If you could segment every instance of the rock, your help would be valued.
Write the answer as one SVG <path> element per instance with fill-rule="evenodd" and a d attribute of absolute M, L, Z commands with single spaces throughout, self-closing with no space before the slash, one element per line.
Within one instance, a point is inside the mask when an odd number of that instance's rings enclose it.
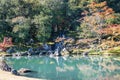
<path fill-rule="evenodd" d="M 15 52 L 15 49 L 12 47 L 10 47 L 6 52 L 10 54 Z"/>
<path fill-rule="evenodd" d="M 30 49 L 29 47 L 27 54 L 29 55 L 33 55 L 34 53 L 34 51 L 32 47 Z"/>
<path fill-rule="evenodd" d="M 67 48 L 63 48 L 61 52 L 61 54 L 62 56 L 67 55 L 69 55 L 69 52 L 65 49 Z"/>
<path fill-rule="evenodd" d="M 18 70 L 13 69 L 12 68 L 11 73 L 15 75 L 19 75 L 20 74 L 16 71 Z"/>
<path fill-rule="evenodd" d="M 31 69 L 21 68 L 21 69 L 17 71 L 20 73 L 25 73 L 34 72 L 36 71 L 29 70 Z"/>
<path fill-rule="evenodd" d="M 88 55 L 89 53 L 89 51 L 85 51 L 84 53 L 83 51 L 83 55 Z"/>
<path fill-rule="evenodd" d="M 4 71 L 9 71 L 10 72 L 11 71 L 11 67 L 9 67 L 7 63 L 6 64 L 5 60 L 1 60 L 0 63 L 0 69 Z"/>

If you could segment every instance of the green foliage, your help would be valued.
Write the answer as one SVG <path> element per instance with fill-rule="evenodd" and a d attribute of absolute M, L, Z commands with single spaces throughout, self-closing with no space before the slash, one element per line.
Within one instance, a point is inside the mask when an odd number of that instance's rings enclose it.
<path fill-rule="evenodd" d="M 120 24 L 120 14 L 118 13 L 114 14 L 115 16 L 115 18 L 111 18 L 106 20 L 107 23 L 110 24 Z"/>
<path fill-rule="evenodd" d="M 41 42 L 48 40 L 50 38 L 51 32 L 51 16 L 45 15 L 43 13 L 39 14 L 41 15 L 35 16 L 33 21 L 36 26 L 37 30 L 36 38 L 40 41 L 43 41 Z"/>
<path fill-rule="evenodd" d="M 30 20 L 28 19 L 27 19 L 22 22 L 17 23 L 19 24 L 14 25 L 13 30 L 13 32 L 14 36 L 12 36 L 16 38 L 16 41 L 20 42 L 19 41 L 19 40 L 22 41 L 28 40 L 27 39 L 29 36 L 30 22 Z"/>
<path fill-rule="evenodd" d="M 23 42 L 29 39 L 29 38 L 33 38 L 36 41 L 44 42 L 54 38 L 54 37 L 58 36 L 61 31 L 66 31 L 68 36 L 74 36 L 78 38 L 81 38 L 82 33 L 81 32 L 86 30 L 87 29 L 88 29 L 87 25 L 89 24 L 85 25 L 83 21 L 81 24 L 81 28 L 80 26 L 79 28 L 80 24 L 78 21 L 78 19 L 80 19 L 82 17 L 81 12 L 87 9 L 85 6 L 93 1 L 98 2 L 104 1 L 102 0 L 0 0 L 0 41 L 2 41 L 5 36 L 9 36 L 13 37 L 14 41 L 19 42 Z M 107 2 L 109 6 L 113 7 L 118 14 L 114 14 L 118 17 L 114 19 L 111 18 L 106 21 L 108 23 L 113 23 L 118 24 L 120 23 L 120 19 L 119 8 L 116 8 L 116 5 L 113 3 L 110 2 L 114 2 L 119 6 L 119 0 L 117 4 L 117 0 L 113 1 L 114 0 L 111 0 Z M 89 34 L 90 32 L 90 35 L 85 35 L 88 36 L 93 37 L 94 35 L 94 31 L 87 31 L 84 33 Z M 86 29 L 84 30 L 82 30 L 83 28 L 84 25 Z M 99 24 L 99 19 L 98 22 L 95 24 Z M 70 33 L 75 31 L 75 35 L 74 33 Z M 80 36 L 77 35 L 76 34 L 80 34 Z M 88 16 L 90 16 L 89 14 Z M 97 18 L 96 16 L 95 18 Z M 93 26 L 92 24 L 91 26 Z M 77 32 L 79 33 L 76 33 Z M 82 36 L 83 37 L 85 36 Z"/>

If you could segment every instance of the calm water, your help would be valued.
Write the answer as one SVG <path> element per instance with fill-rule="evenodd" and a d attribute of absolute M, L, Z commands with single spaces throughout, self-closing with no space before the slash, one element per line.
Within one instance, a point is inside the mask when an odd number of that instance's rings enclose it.
<path fill-rule="evenodd" d="M 120 80 L 120 57 L 118 56 L 86 56 L 87 57 L 83 56 L 76 57 L 78 56 L 70 57 L 57 57 L 51 58 L 47 56 L 37 57 L 39 56 L 33 56 L 31 57 L 12 58 L 7 58 L 8 64 L 12 66 L 14 68 L 18 70 L 21 68 L 27 68 L 37 72 L 33 73 L 27 74 L 24 76 L 38 78 L 40 79 L 55 80 Z"/>

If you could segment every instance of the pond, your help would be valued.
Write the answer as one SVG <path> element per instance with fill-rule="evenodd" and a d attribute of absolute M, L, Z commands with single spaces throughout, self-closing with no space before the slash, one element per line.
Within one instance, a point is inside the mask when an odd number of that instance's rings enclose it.
<path fill-rule="evenodd" d="M 19 70 L 21 68 L 27 68 L 37 72 L 27 74 L 24 76 L 31 77 L 40 79 L 53 80 L 120 80 L 120 56 L 82 56 L 64 57 L 58 57 L 40 56 L 33 56 L 29 57 L 17 57 L 19 58 L 10 57 L 6 59 L 9 65 L 10 65 L 15 69 Z"/>

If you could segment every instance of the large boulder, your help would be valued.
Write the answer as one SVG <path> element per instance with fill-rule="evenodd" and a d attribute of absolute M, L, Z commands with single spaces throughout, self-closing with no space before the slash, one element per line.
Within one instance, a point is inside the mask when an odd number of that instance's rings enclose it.
<path fill-rule="evenodd" d="M 12 68 L 8 66 L 8 64 L 4 61 L 6 60 L 1 60 L 0 63 L 0 69 L 4 71 L 9 71 L 10 72 Z"/>

